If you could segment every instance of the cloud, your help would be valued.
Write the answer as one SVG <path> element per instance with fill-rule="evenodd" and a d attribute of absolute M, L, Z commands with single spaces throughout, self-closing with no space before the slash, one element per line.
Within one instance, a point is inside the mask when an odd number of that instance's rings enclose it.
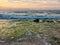
<path fill-rule="evenodd" d="M 25 3 L 29 4 L 33 4 L 38 6 L 42 5 L 40 6 L 44 5 L 42 6 L 47 6 L 51 7 L 49 6 L 53 7 L 51 6 L 55 7 L 56 5 L 56 7 L 60 6 L 60 0 L 7 0 L 13 3 L 19 3 L 23 2 L 23 5 Z"/>
<path fill-rule="evenodd" d="M 20 3 L 21 2 L 31 4 L 31 3 L 34 4 L 39 4 L 37 5 L 42 4 L 60 4 L 60 0 L 8 0 L 8 2 L 13 3 Z"/>
<path fill-rule="evenodd" d="M 37 2 L 46 1 L 50 2 L 48 1 L 52 2 L 53 1 L 53 2 L 57 1 L 55 2 L 59 1 L 60 1 L 60 0 L 8 0 L 8 1 L 17 2 Z"/>
<path fill-rule="evenodd" d="M 44 9 L 54 9 L 55 8 L 60 9 L 60 0 L 0 0 L 0 6 L 6 7 L 11 8 L 9 7 L 14 8 L 36 8 L 39 9 L 37 8 L 41 9 L 39 8 Z"/>

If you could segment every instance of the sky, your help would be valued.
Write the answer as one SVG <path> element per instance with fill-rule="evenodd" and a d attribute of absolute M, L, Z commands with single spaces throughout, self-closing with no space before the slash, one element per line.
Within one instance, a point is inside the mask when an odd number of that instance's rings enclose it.
<path fill-rule="evenodd" d="M 0 0 L 0 9 L 40 9 L 44 10 L 53 9 L 58 9 L 59 11 L 60 7 L 60 0 Z"/>

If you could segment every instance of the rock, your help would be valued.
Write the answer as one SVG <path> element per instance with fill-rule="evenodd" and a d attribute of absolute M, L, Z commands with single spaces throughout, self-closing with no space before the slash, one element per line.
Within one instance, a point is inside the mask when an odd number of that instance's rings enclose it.
<path fill-rule="evenodd" d="M 60 38 L 60 31 L 53 31 L 53 33 L 56 38 Z"/>

